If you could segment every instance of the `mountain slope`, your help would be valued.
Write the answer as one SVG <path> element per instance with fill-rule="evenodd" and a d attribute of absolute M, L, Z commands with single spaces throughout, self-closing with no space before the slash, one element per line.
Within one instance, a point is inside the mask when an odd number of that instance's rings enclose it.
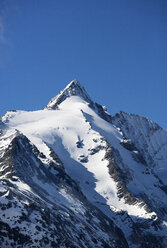
<path fill-rule="evenodd" d="M 92 101 L 85 90 L 75 79 L 57 96 L 51 100 L 44 110 L 29 112 L 25 111 L 7 112 L 2 118 L 1 164 L 1 169 L 2 193 L 3 191 L 3 182 L 7 183 L 7 189 L 12 188 L 17 197 L 24 192 L 24 204 L 30 198 L 35 206 L 44 204 L 51 215 L 62 212 L 63 223 L 67 219 L 67 215 L 71 214 L 73 221 L 64 226 L 64 236 L 67 243 L 57 243 L 58 247 L 71 247 L 66 244 L 71 241 L 71 246 L 79 247 L 167 247 L 167 237 L 166 233 L 167 221 L 167 187 L 165 179 L 167 156 L 167 132 L 161 128 L 155 123 L 145 118 L 135 115 L 131 115 L 121 112 L 113 117 L 109 115 L 103 107 Z M 15 147 L 14 158 L 9 153 L 10 147 Z M 69 238 L 68 233 L 69 229 L 71 233 L 76 232 L 76 237 Z M 59 229 L 53 233 L 62 240 Z M 42 242 L 40 247 L 45 247 L 43 238 L 35 244 Z M 16 192 L 15 188 L 20 186 L 24 188 Z M 15 177 L 11 187 L 11 177 Z M 96 232 L 96 239 L 92 242 L 94 234 Z M 5 216 L 2 223 L 7 223 Z M 11 220 L 9 227 L 14 226 Z M 14 163 L 10 166 L 11 159 Z M 43 214 L 38 212 L 38 217 Z M 51 243 L 49 238 L 48 248 Z M 31 217 L 33 221 L 37 217 Z M 51 208 L 56 208 L 56 212 Z M 91 213 L 91 218 L 87 213 Z M 84 232 L 79 231 L 84 228 Z M 41 235 L 39 231 L 37 236 Z"/>
<path fill-rule="evenodd" d="M 5 151 L 1 151 L 1 169 L 0 173 L 1 181 L 1 201 L 0 242 L 1 247 L 29 247 L 35 245 L 35 247 L 92 247 L 96 246 L 115 247 L 128 247 L 121 231 L 107 218 L 89 204 L 78 188 L 74 181 L 67 176 L 61 163 L 56 156 L 56 161 L 50 161 L 42 154 L 38 150 L 26 137 L 18 132 L 5 131 L 1 138 L 1 142 L 10 141 L 9 145 L 6 147 Z"/>

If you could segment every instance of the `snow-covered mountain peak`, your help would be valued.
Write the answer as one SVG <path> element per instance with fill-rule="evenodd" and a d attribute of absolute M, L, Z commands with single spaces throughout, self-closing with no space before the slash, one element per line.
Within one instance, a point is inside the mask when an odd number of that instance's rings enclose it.
<path fill-rule="evenodd" d="M 92 247 L 120 248 L 167 247 L 167 131 L 163 130 L 160 126 L 147 118 L 135 114 L 131 114 L 121 111 L 114 116 L 107 113 L 106 108 L 92 101 L 87 93 L 77 80 L 73 80 L 56 97 L 52 98 L 45 110 L 31 111 L 8 111 L 0 120 L 0 247 L 8 248 L 17 247 L 34 247 L 38 248 L 67 247 L 83 248 Z"/>
<path fill-rule="evenodd" d="M 58 95 L 51 99 L 47 106 L 46 105 L 46 109 L 57 109 L 59 104 L 60 104 L 69 97 L 74 96 L 78 96 L 82 98 L 84 100 L 89 103 L 92 103 L 92 101 L 91 99 L 84 88 L 77 80 L 73 80 L 67 85 L 65 89 L 61 91 Z"/>

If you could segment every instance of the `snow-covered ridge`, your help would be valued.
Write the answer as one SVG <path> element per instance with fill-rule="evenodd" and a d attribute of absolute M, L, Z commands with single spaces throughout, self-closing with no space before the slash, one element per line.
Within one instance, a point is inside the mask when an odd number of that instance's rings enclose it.
<path fill-rule="evenodd" d="M 46 107 L 46 109 L 56 109 L 58 106 L 60 104 L 67 98 L 71 96 L 79 96 L 84 100 L 89 103 L 92 103 L 92 101 L 89 96 L 85 90 L 83 86 L 81 86 L 79 82 L 76 80 L 74 80 L 70 82 L 65 89 L 60 92 L 56 97 L 52 98 Z"/>
<path fill-rule="evenodd" d="M 140 152 L 148 165 L 156 167 L 160 174 L 163 175 L 164 172 L 166 176 L 167 174 L 167 169 L 165 165 L 167 158 L 167 131 L 162 128 L 156 123 L 149 119 L 135 114 L 128 114 L 122 111 L 113 117 L 112 118 L 112 123 L 119 128 L 120 128 L 123 133 L 124 138 L 126 139 L 130 139 L 131 141 Z"/>

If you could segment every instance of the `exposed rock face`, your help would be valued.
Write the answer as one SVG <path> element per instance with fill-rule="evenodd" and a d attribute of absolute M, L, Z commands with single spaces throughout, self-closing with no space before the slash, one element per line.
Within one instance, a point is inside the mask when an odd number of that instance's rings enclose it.
<path fill-rule="evenodd" d="M 21 111 L 9 111 L 0 119 L 0 247 L 6 248 L 17 247 L 49 247 L 118 247 L 147 248 L 167 247 L 167 166 L 167 132 L 149 119 L 136 115 L 121 112 L 113 116 L 106 112 L 106 108 L 92 101 L 85 90 L 75 79 L 57 96 L 52 99 L 44 110 L 31 112 Z"/>

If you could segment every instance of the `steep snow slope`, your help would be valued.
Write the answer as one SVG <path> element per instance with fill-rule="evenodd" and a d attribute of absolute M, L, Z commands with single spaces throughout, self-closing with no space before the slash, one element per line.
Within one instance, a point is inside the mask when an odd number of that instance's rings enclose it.
<path fill-rule="evenodd" d="M 112 123 L 114 124 L 122 130 L 124 137 L 130 139 L 131 141 L 140 152 L 142 155 L 146 163 L 154 168 L 154 170 L 159 177 L 163 182 L 166 186 L 167 184 L 167 168 L 166 164 L 167 158 L 167 131 L 163 130 L 158 124 L 152 121 L 147 118 L 132 114 L 130 114 L 130 115 L 122 111 L 114 116 L 112 119 Z"/>
<path fill-rule="evenodd" d="M 106 217 L 96 209 L 92 207 L 79 190 L 76 184 L 65 172 L 60 160 L 52 154 L 52 161 L 49 161 L 44 155 L 40 153 L 34 145 L 30 143 L 28 139 L 17 131 L 12 130 L 1 132 L 0 144 L 6 143 L 4 149 L 0 151 L 0 178 L 1 182 L 0 187 L 0 195 L 1 199 L 0 204 L 0 246 L 4 248 L 17 247 L 86 247 L 128 247 L 126 242 L 120 230 Z"/>
<path fill-rule="evenodd" d="M 29 112 L 24 111 L 8 112 L 2 118 L 3 124 L 8 131 L 13 133 L 16 128 L 30 140 L 45 157 L 45 164 L 54 162 L 51 151 L 58 155 L 63 165 L 66 174 L 72 178 L 89 202 L 99 209 L 108 217 L 116 223 L 119 228 L 123 231 L 130 247 L 165 247 L 167 243 L 166 239 L 167 205 L 166 195 L 167 189 L 164 173 L 166 173 L 166 152 L 167 132 L 154 123 L 144 118 L 133 115 L 129 115 L 121 112 L 114 117 L 109 116 L 105 109 L 92 101 L 82 86 L 76 81 L 72 81 L 59 95 L 52 99 L 44 110 Z M 59 194 L 55 193 L 53 189 L 49 188 L 47 192 L 54 192 L 47 195 L 53 205 Z M 41 185 L 37 178 L 33 180 L 44 189 L 52 186 Z M 7 139 L 1 146 L 8 146 Z"/>

